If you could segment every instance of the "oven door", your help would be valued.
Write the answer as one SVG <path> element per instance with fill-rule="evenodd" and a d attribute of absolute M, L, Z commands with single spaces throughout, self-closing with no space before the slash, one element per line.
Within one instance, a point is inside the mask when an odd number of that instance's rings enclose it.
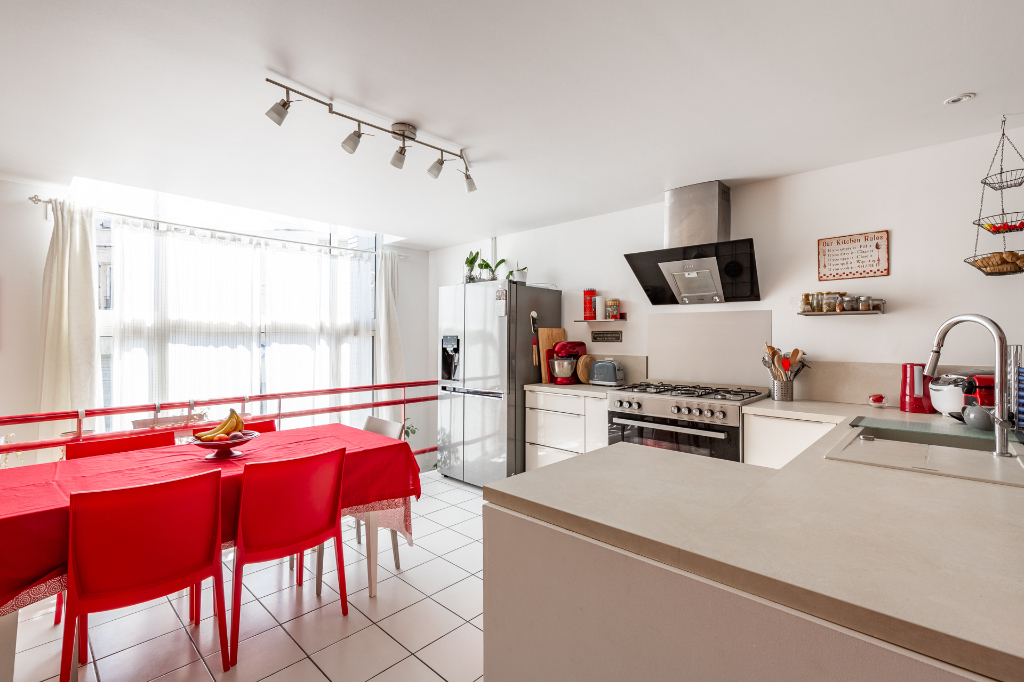
<path fill-rule="evenodd" d="M 729 426 L 609 411 L 609 444 L 624 442 L 734 461 L 741 462 L 740 427 Z"/>

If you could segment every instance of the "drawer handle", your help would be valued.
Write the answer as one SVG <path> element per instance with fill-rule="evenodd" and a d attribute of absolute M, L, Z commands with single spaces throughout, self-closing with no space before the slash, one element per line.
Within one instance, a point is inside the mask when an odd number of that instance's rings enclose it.
<path fill-rule="evenodd" d="M 613 418 L 613 422 L 618 424 L 658 429 L 718 439 L 727 439 L 727 434 L 716 432 L 653 423 Z"/>

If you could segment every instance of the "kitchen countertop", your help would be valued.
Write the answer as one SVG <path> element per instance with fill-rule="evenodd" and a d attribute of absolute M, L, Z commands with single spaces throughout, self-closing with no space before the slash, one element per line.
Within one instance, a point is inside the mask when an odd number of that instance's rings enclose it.
<path fill-rule="evenodd" d="M 939 422 L 951 424 L 956 423 L 953 419 L 935 413 L 927 414 L 901 412 L 897 405 L 883 408 L 875 408 L 866 404 L 860 405 L 856 404 L 815 401 L 774 401 L 766 399 L 742 406 L 743 414 L 749 414 L 838 424 L 851 417 L 860 416 L 922 422 Z"/>
<path fill-rule="evenodd" d="M 484 487 L 486 501 L 998 680 L 1024 680 L 1024 501 L 1024 489 L 825 459 L 824 454 L 850 432 L 852 417 L 860 415 L 915 421 L 942 421 L 943 417 L 842 404 L 762 401 L 743 408 L 748 413 L 839 422 L 835 428 L 779 470 L 620 443 Z"/>
<path fill-rule="evenodd" d="M 614 387 L 602 386 L 578 383 L 576 384 L 564 385 L 548 383 L 525 384 L 524 389 L 528 391 L 539 391 L 551 393 L 559 393 L 573 395 L 581 395 L 589 397 L 606 397 L 609 390 L 613 390 Z"/>

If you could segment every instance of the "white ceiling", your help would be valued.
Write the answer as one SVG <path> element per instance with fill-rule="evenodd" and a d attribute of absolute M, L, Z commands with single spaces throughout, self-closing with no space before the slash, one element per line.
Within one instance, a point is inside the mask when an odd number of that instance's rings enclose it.
<path fill-rule="evenodd" d="M 1024 111 L 1020 56 L 1024 3 L 1014 0 L 969 3 L 958 0 L 823 2 L 788 0 L 617 2 L 584 0 L 497 2 L 331 2 L 320 0 L 161 3 L 118 0 L 79 2 L 38 0 L 0 4 L 0 175 L 67 184 L 75 175 L 405 236 L 411 245 L 433 248 L 658 202 L 664 189 L 717 178 L 732 184 L 804 171 L 997 131 L 1000 113 Z M 422 147 L 411 150 L 404 171 L 388 165 L 397 143 L 386 137 L 365 138 L 356 156 L 345 154 L 338 145 L 353 127 L 311 103 L 297 104 L 281 129 L 263 115 L 281 93 L 262 79 L 278 75 L 330 97 L 418 127 L 468 149 L 479 191 L 467 196 L 460 175 L 449 166 L 437 182 L 424 172 L 436 155 Z M 979 98 L 957 106 L 942 106 L 945 97 L 974 90 Z"/>

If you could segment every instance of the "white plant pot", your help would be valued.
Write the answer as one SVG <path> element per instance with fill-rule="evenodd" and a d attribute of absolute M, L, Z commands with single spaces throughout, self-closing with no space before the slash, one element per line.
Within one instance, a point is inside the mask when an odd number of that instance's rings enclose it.
<path fill-rule="evenodd" d="M 511 279 L 516 282 L 526 283 L 527 279 L 527 270 L 523 269 L 524 270 L 513 270 Z"/>

